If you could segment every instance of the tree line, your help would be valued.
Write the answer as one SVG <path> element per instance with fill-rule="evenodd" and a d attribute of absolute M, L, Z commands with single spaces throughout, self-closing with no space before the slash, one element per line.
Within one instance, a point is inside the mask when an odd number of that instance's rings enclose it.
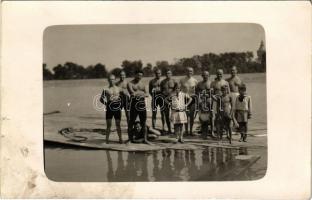
<path fill-rule="evenodd" d="M 186 57 L 175 60 L 172 64 L 165 60 L 157 61 L 154 66 L 150 63 L 143 65 L 142 60 L 137 60 L 133 61 L 127 60 L 122 61 L 120 68 L 115 68 L 110 71 L 107 70 L 105 65 L 101 63 L 95 65 L 91 65 L 85 68 L 84 66 L 71 62 L 67 62 L 62 65 L 60 64 L 52 68 L 53 73 L 47 68 L 46 64 L 43 64 L 43 80 L 56 80 L 79 79 L 88 79 L 105 78 L 110 73 L 118 76 L 121 70 L 125 71 L 128 77 L 133 77 L 135 70 L 143 70 L 145 76 L 153 76 L 153 68 L 159 68 L 164 75 L 168 68 L 172 69 L 173 75 L 184 75 L 186 67 L 194 67 L 194 74 L 200 74 L 203 69 L 207 69 L 214 74 L 217 69 L 222 68 L 225 73 L 229 73 L 232 66 L 236 65 L 239 73 L 247 73 L 264 72 L 266 71 L 265 52 L 264 50 L 258 50 L 257 54 L 257 58 L 254 57 L 253 52 L 248 51 L 246 52 L 230 52 L 217 54 L 211 53 L 201 55 L 197 55 L 190 57 Z"/>

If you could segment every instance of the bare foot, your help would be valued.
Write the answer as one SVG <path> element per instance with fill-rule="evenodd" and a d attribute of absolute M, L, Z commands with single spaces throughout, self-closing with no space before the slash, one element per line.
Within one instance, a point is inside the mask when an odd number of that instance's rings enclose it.
<path fill-rule="evenodd" d="M 146 140 L 145 139 L 144 143 L 150 145 L 152 145 L 152 143 Z"/>

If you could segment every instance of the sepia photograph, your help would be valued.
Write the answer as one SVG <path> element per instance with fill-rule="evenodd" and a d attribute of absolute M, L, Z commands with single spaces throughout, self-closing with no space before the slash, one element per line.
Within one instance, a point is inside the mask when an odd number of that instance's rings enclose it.
<path fill-rule="evenodd" d="M 66 25 L 52 26 L 45 29 L 43 41 L 43 82 L 44 166 L 47 177 L 54 181 L 66 182 L 79 181 L 127 182 L 148 181 L 228 181 L 257 180 L 265 176 L 267 166 L 266 67 L 265 33 L 260 24 L 236 23 L 195 24 L 150 24 L 116 25 Z"/>
<path fill-rule="evenodd" d="M 1 32 L 1 62 L 0 83 L 1 87 L 0 166 L 0 197 L 9 199 L 16 198 L 43 198 L 178 199 L 311 199 L 311 2 L 301 1 L 98 1 L 2 1 L 1 6 L 2 15 Z"/>

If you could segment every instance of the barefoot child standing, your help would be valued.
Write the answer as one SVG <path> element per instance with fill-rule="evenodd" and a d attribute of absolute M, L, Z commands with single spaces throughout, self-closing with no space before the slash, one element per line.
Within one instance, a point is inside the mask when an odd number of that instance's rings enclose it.
<path fill-rule="evenodd" d="M 231 125 L 233 108 L 234 100 L 233 100 L 231 95 L 229 94 L 228 93 L 228 89 L 226 85 L 225 85 L 221 87 L 221 95 L 218 95 L 217 102 L 217 112 L 216 117 L 217 125 L 216 127 L 218 135 L 220 140 L 222 140 L 223 132 L 224 131 L 225 131 L 227 135 L 227 138 L 229 141 L 230 144 L 232 140 L 232 134 Z"/>
<path fill-rule="evenodd" d="M 240 134 L 241 132 L 241 137 L 239 141 L 240 142 L 247 142 L 247 131 L 248 119 L 252 118 L 251 117 L 251 113 L 252 107 L 251 98 L 246 92 L 246 86 L 245 84 L 241 84 L 239 87 L 239 94 L 236 99 L 235 101 L 234 110 L 234 122 L 236 127 L 238 127 Z"/>
<path fill-rule="evenodd" d="M 174 87 L 174 89 L 170 97 L 171 113 L 171 121 L 174 125 L 174 129 L 175 133 L 177 136 L 177 140 L 176 142 L 184 143 L 183 138 L 183 134 L 182 130 L 183 128 L 183 124 L 187 123 L 186 109 L 188 105 L 192 102 L 192 98 L 187 94 L 181 91 L 180 86 L 180 84 L 176 83 Z"/>

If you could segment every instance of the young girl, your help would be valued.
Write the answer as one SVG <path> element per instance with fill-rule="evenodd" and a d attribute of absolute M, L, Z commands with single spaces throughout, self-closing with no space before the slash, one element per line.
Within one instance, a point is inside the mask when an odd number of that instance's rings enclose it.
<path fill-rule="evenodd" d="M 176 142 L 184 143 L 183 138 L 182 127 L 183 129 L 183 124 L 187 123 L 186 109 L 188 105 L 192 102 L 192 98 L 187 94 L 183 92 L 180 91 L 180 84 L 176 83 L 174 87 L 174 89 L 170 96 L 170 103 L 169 101 L 171 108 L 171 120 L 174 125 L 174 129 L 175 133 L 177 136 L 177 140 Z"/>
<path fill-rule="evenodd" d="M 241 137 L 239 141 L 240 142 L 246 142 L 247 134 L 247 127 L 248 119 L 252 118 L 251 117 L 252 104 L 251 103 L 251 98 L 246 92 L 246 86 L 245 84 L 241 84 L 239 87 L 239 94 L 236 98 L 234 108 L 234 122 L 236 127 L 238 127 L 240 134 L 241 132 Z"/>

